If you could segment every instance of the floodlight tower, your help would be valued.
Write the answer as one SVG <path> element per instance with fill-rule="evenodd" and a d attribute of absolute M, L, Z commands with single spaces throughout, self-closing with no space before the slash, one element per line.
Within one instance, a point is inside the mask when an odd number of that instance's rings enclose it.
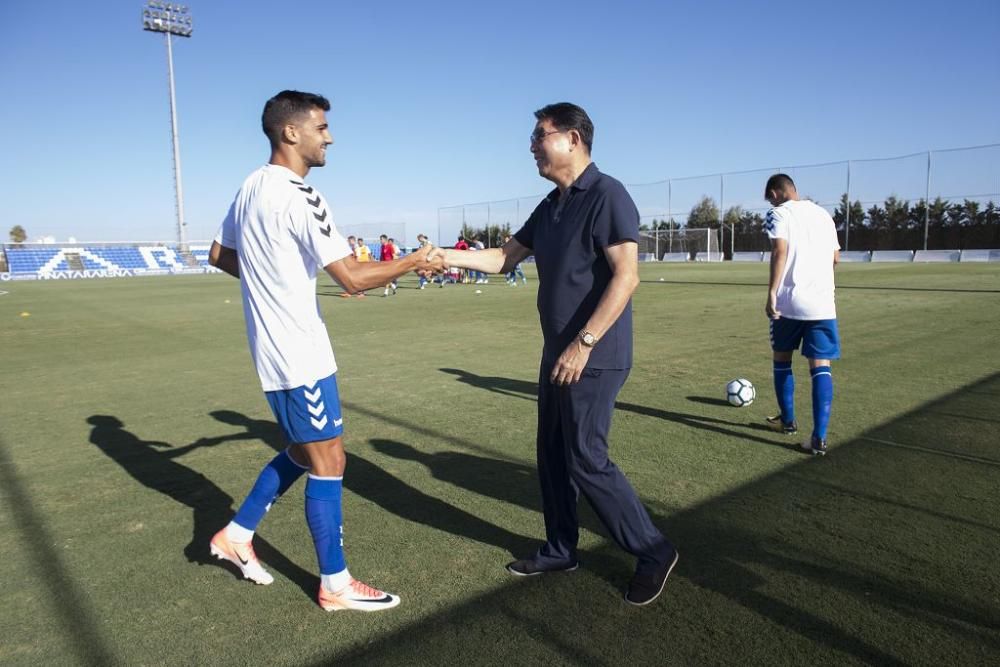
<path fill-rule="evenodd" d="M 171 123 L 176 204 L 178 243 L 182 248 L 186 247 L 186 237 L 184 216 L 180 153 L 179 149 L 172 55 L 172 44 L 171 35 L 190 38 L 193 30 L 192 19 L 188 7 L 183 5 L 150 0 L 142 11 L 143 30 L 164 33 L 166 42 L 168 69 L 169 99 Z"/>

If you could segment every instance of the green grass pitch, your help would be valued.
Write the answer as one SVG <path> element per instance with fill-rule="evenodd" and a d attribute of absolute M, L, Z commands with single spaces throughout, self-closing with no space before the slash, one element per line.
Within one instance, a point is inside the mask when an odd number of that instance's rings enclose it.
<path fill-rule="evenodd" d="M 353 575 L 403 596 L 401 607 L 381 614 L 324 613 L 315 605 L 316 561 L 303 514 L 302 481 L 274 506 L 258 532 L 257 552 L 277 580 L 269 587 L 253 586 L 208 557 L 207 539 L 229 519 L 262 465 L 282 444 L 248 358 L 237 282 L 224 275 L 0 284 L 0 494 L 0 664 L 7 665 L 376 665 L 558 664 L 623 665 L 999 664 L 1000 652 L 1000 265 L 842 265 L 838 270 L 838 305 L 845 358 L 834 365 L 835 396 L 828 457 L 815 459 L 796 450 L 797 441 L 760 428 L 774 408 L 764 303 L 767 265 L 644 265 L 635 299 L 636 364 L 619 400 L 612 432 L 612 453 L 682 557 L 661 598 L 650 607 L 632 608 L 621 601 L 634 561 L 612 544 L 590 511 L 582 510 L 581 570 L 520 581 L 505 574 L 503 564 L 532 550 L 543 533 L 534 463 L 535 389 L 540 342 L 533 289 L 492 283 L 416 290 L 416 279 L 406 278 L 395 298 L 339 299 L 333 283 L 321 278 L 319 302 L 334 341 L 346 426 L 345 543 Z M 725 383 L 746 376 L 757 385 L 758 401 L 744 410 L 723 405 Z M 800 435 L 811 427 L 806 361 L 795 359 Z"/>

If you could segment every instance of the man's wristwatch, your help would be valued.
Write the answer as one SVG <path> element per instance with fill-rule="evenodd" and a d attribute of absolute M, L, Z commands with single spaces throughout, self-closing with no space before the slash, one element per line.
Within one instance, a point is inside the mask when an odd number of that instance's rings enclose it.
<path fill-rule="evenodd" d="M 583 346 L 590 348 L 594 347 L 598 340 L 592 333 L 586 330 L 581 330 L 578 336 L 579 340 Z"/>

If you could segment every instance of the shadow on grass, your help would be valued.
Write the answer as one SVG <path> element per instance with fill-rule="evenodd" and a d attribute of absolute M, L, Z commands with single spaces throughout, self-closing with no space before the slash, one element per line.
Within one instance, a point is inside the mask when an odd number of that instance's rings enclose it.
<path fill-rule="evenodd" d="M 95 615 L 84 594 L 70 575 L 56 546 L 58 542 L 48 529 L 45 520 L 36 507 L 29 490 L 20 477 L 4 442 L 0 441 L 0 486 L 3 491 L 4 512 L 10 515 L 18 534 L 17 539 L 32 556 L 28 560 L 37 572 L 37 579 L 42 590 L 41 596 L 51 604 L 46 605 L 48 613 L 57 620 L 79 664 L 101 666 L 114 664 L 113 654 L 95 621 Z"/>
<path fill-rule="evenodd" d="M 373 439 L 369 441 L 376 451 L 397 459 L 414 461 L 426 466 L 434 478 L 454 485 L 460 488 L 530 510 L 540 510 L 541 504 L 538 480 L 534 466 L 511 462 L 453 451 L 427 453 L 401 442 L 382 439 Z"/>
<path fill-rule="evenodd" d="M 401 518 L 455 535 L 508 550 L 513 554 L 521 555 L 531 552 L 537 544 L 525 537 L 511 532 L 487 522 L 472 514 L 429 495 L 393 476 L 355 451 L 348 451 L 347 464 L 343 482 L 346 489 Z M 212 443 L 245 439 L 259 439 L 276 451 L 282 451 L 286 446 L 278 425 L 274 421 L 253 419 L 232 410 L 219 410 L 211 413 L 214 418 L 225 423 L 243 427 L 243 432 L 202 441 Z M 399 455 L 418 451 L 409 445 L 392 441 L 372 441 L 378 451 Z M 484 478 L 498 479 L 484 470 Z M 260 556 L 265 563 L 269 563 L 261 550 Z M 501 466 L 505 462 L 495 461 Z"/>
<path fill-rule="evenodd" d="M 458 507 L 422 492 L 384 471 L 377 465 L 356 453 L 348 455 L 348 464 L 344 479 L 345 487 L 400 518 L 461 537 L 497 547 L 519 557 L 532 553 L 537 546 L 537 542 L 490 523 Z"/>
<path fill-rule="evenodd" d="M 687 400 L 692 402 L 715 406 L 728 406 L 729 404 L 727 400 L 718 398 L 698 396 L 686 396 Z"/>
<path fill-rule="evenodd" d="M 233 499 L 213 482 L 200 473 L 174 460 L 197 448 L 221 444 L 233 438 L 203 439 L 182 447 L 172 447 L 169 443 L 144 440 L 124 428 L 124 424 L 117 417 L 106 415 L 93 415 L 86 420 L 92 427 L 90 442 L 121 466 L 131 477 L 148 488 L 161 493 L 192 510 L 193 527 L 191 541 L 182 549 L 189 562 L 201 564 L 217 564 L 242 577 L 237 568 L 229 563 L 215 559 L 209 552 L 209 542 L 214 533 L 227 524 L 234 514 L 231 508 Z M 262 561 L 302 588 L 311 598 L 314 593 L 318 577 L 309 573 L 287 558 L 276 548 L 258 534 L 254 541 L 255 550 Z"/>
<path fill-rule="evenodd" d="M 923 664 L 997 664 L 1000 659 L 1000 574 L 995 567 L 998 489 L 993 468 L 971 459 L 966 453 L 996 449 L 995 437 L 972 420 L 956 433 L 953 421 L 943 424 L 924 417 L 940 406 L 955 414 L 994 411 L 1000 374 L 996 374 L 835 447 L 825 459 L 809 458 L 681 513 L 653 512 L 658 523 L 667 525 L 681 552 L 681 561 L 662 598 L 649 608 L 631 609 L 594 595 L 608 592 L 594 586 L 590 567 L 573 574 L 518 581 L 407 626 L 357 650 L 330 657 L 314 664 L 363 664 L 408 662 L 418 655 L 426 663 L 459 664 L 473 652 L 487 662 L 502 663 L 523 654 L 578 664 L 666 664 L 671 662 L 785 664 L 861 662 L 884 665 Z M 598 566 L 616 566 L 615 549 L 610 543 L 591 556 Z M 957 455 L 946 460 L 923 452 L 923 442 Z M 901 449 L 879 443 L 909 444 L 920 447 Z M 519 386 L 506 381 L 504 391 Z"/>
<path fill-rule="evenodd" d="M 753 423 L 729 421 L 698 414 L 685 413 L 620 401 L 616 401 L 614 409 L 673 422 L 686 426 L 757 443 L 789 450 L 800 451 L 796 444 L 758 437 L 740 429 L 770 431 L 765 426 Z M 495 376 L 480 376 L 465 370 L 450 368 L 440 368 L 442 372 L 455 375 L 459 381 L 474 387 L 503 395 L 537 401 L 537 383 Z M 714 399 L 699 397 L 688 397 L 688 399 L 697 402 L 716 404 Z M 729 405 L 726 401 L 719 400 L 718 405 Z"/>
<path fill-rule="evenodd" d="M 825 459 L 807 459 L 688 510 L 672 513 L 662 508 L 653 516 L 678 542 L 683 557 L 662 598 L 647 609 L 625 608 L 589 570 L 517 581 L 384 635 L 361 648 L 331 656 L 314 664 L 370 664 L 391 663 L 466 664 L 473 661 L 512 663 L 525 654 L 580 664 L 661 664 L 686 658 L 688 664 L 740 661 L 762 664 L 834 663 L 854 660 L 878 664 L 998 664 L 1000 660 L 1000 575 L 995 566 L 996 537 L 1000 524 L 995 467 L 979 461 L 997 450 L 996 434 L 975 420 L 936 422 L 933 414 L 993 414 L 1000 389 L 1000 374 L 996 374 L 834 447 Z M 136 437 L 116 417 L 94 415 L 90 440 L 138 481 L 192 508 L 206 543 L 212 529 L 205 517 L 228 519 L 231 498 L 203 476 L 171 459 L 207 441 L 178 448 Z M 0 442 L 0 480 L 20 537 L 35 553 L 35 562 L 79 661 L 86 664 L 112 664 L 114 660 L 82 592 L 75 588 L 6 450 Z M 262 433 L 270 446 L 281 447 L 274 424 L 229 412 L 222 419 L 245 429 L 214 444 Z M 627 574 L 614 546 L 592 550 L 587 563 Z M 393 507 L 408 501 L 411 487 L 400 482 L 384 502 Z M 386 481 L 378 467 L 358 476 L 374 485 Z M 397 419 L 394 423 L 425 433 L 425 427 Z M 407 455 L 406 444 L 396 443 L 396 454 Z M 421 514 L 442 508 L 432 502 Z M 470 521 L 463 513 L 447 521 Z M 488 527 L 484 540 L 498 539 Z"/>

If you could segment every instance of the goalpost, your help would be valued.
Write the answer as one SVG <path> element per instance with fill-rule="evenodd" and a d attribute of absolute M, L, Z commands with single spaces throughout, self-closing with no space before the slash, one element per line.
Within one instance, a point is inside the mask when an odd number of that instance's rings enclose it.
<path fill-rule="evenodd" d="M 692 228 L 682 227 L 677 229 L 667 229 L 641 233 L 642 240 L 640 252 L 652 252 L 657 261 L 723 261 L 723 254 L 721 247 L 721 229 L 707 228 Z"/>

